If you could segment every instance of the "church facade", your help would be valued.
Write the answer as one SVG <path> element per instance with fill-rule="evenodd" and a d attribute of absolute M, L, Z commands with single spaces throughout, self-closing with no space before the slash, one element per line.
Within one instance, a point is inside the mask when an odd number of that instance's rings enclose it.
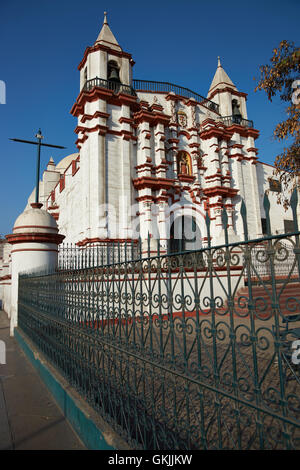
<path fill-rule="evenodd" d="M 71 242 L 83 247 L 105 241 L 159 238 L 163 247 L 170 238 L 176 251 L 176 240 L 181 239 L 183 249 L 200 248 L 206 241 L 205 215 L 210 215 L 212 244 L 224 243 L 224 232 L 221 218 L 223 207 L 227 210 L 230 241 L 240 241 L 244 235 L 240 209 L 242 199 L 246 202 L 249 237 L 260 237 L 265 233 L 263 197 L 266 190 L 270 190 L 272 233 L 288 231 L 292 220 L 291 210 L 286 211 L 276 203 L 277 193 L 282 189 L 272 175 L 273 167 L 259 161 L 255 142 L 260 134 L 247 114 L 247 94 L 238 90 L 221 65 L 220 59 L 206 98 L 185 88 L 165 82 L 150 82 L 133 79 L 133 60 L 131 54 L 124 52 L 110 29 L 105 15 L 103 26 L 94 45 L 87 48 L 79 65 L 80 92 L 70 112 L 77 120 L 76 130 L 78 152 L 64 158 L 56 165 L 51 158 L 40 182 L 40 200 L 57 221 L 60 233 L 65 234 L 65 242 Z M 28 208 L 34 197 L 34 191 L 28 201 Z"/>
<path fill-rule="evenodd" d="M 266 234 L 266 217 L 263 205 L 264 193 L 269 191 L 271 232 L 275 235 L 294 231 L 292 211 L 277 204 L 277 197 L 282 187 L 273 175 L 274 167 L 259 161 L 256 143 L 259 133 L 247 113 L 247 94 L 238 90 L 218 60 L 217 68 L 206 97 L 181 86 L 168 83 L 133 79 L 133 60 L 131 54 L 124 52 L 110 29 L 105 16 L 102 28 L 94 45 L 87 48 L 79 65 L 80 91 L 70 112 L 78 121 L 75 129 L 77 152 L 62 158 L 56 165 L 51 157 L 39 183 L 39 200 L 43 208 L 42 220 L 51 213 L 50 231 L 58 231 L 60 235 L 50 235 L 54 239 L 61 236 L 66 244 L 76 244 L 80 249 L 116 242 L 130 242 L 141 239 L 142 255 L 161 253 L 183 251 L 207 246 L 208 240 L 205 219 L 209 214 L 211 245 L 217 246 L 226 242 L 221 213 L 225 207 L 228 217 L 228 230 L 229 242 L 244 241 L 243 222 L 240 212 L 242 200 L 247 208 L 248 238 L 260 238 Z M 9 242 L 2 243 L 0 254 L 0 299 L 7 313 L 17 310 L 17 283 L 13 278 L 12 257 L 24 250 L 31 266 L 33 257 L 47 253 L 48 258 L 57 252 L 57 246 L 44 246 L 45 236 L 39 233 L 32 238 L 36 244 L 39 239 L 42 245 L 11 250 L 20 230 L 27 230 L 27 223 L 13 228 L 14 234 L 6 237 Z M 35 194 L 35 188 L 28 200 L 22 217 L 31 217 Z M 44 223 L 37 223 L 31 230 L 45 231 Z M 225 294 L 216 280 L 215 290 L 220 297 Z M 232 274 L 235 283 L 240 281 L 240 270 Z M 57 228 L 52 227 L 53 217 L 56 221 Z M 219 278 L 226 279 L 226 273 L 221 273 Z M 204 270 L 199 276 L 205 278 Z M 23 260 L 18 267 L 23 269 Z"/>
<path fill-rule="evenodd" d="M 70 112 L 77 120 L 76 135 L 78 152 L 64 158 L 56 165 L 50 160 L 40 184 L 41 203 L 56 219 L 61 233 L 66 236 L 65 241 L 84 246 L 107 240 L 127 240 L 150 237 L 154 239 L 159 237 L 163 246 L 166 239 L 184 239 L 184 248 L 199 248 L 206 242 L 205 216 L 208 211 L 211 221 L 212 244 L 222 243 L 224 232 L 221 219 L 222 209 L 227 208 L 230 241 L 240 241 L 243 230 L 239 209 L 243 198 L 246 204 L 249 236 L 260 237 L 265 233 L 263 199 L 264 192 L 270 189 L 272 231 L 281 233 L 289 229 L 293 214 L 275 203 L 280 186 L 272 176 L 273 167 L 259 161 L 255 142 L 260 134 L 247 114 L 247 94 L 238 90 L 218 60 L 218 65 L 206 98 L 185 88 L 165 82 L 150 82 L 132 79 L 134 60 L 130 54 L 123 51 L 112 32 L 105 17 L 102 29 L 94 45 L 87 48 L 79 65 L 80 81 L 80 92 Z M 32 202 L 33 194 L 27 203 Z"/>

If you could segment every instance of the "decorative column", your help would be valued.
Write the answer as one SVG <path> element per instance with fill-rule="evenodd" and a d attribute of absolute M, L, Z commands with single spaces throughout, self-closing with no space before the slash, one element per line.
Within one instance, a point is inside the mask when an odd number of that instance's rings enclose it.
<path fill-rule="evenodd" d="M 134 120 L 130 116 L 130 106 L 124 102 L 121 107 L 121 117 L 118 119 L 121 126 L 121 130 L 122 138 L 120 146 L 120 158 L 119 162 L 120 168 L 120 178 L 118 200 L 115 200 L 115 207 L 118 207 L 119 230 L 117 236 L 126 239 L 131 238 L 130 219 L 130 208 L 132 201 L 131 160 L 132 162 L 132 141 Z M 111 199 L 117 195 L 111 194 Z"/>
<path fill-rule="evenodd" d="M 169 147 L 168 151 L 170 152 L 171 161 L 169 162 L 172 164 L 173 172 L 173 177 L 178 178 L 177 169 L 177 153 L 179 148 L 178 146 L 179 142 L 179 138 L 177 136 L 178 126 L 177 117 L 176 106 L 178 99 L 174 93 L 170 92 L 166 97 L 166 100 L 170 102 L 170 116 L 171 116 L 168 128 L 169 133 L 169 137 L 168 141 Z"/>
<path fill-rule="evenodd" d="M 5 237 L 12 246 L 11 257 L 12 261 L 11 266 L 11 306 L 10 333 L 13 337 L 14 329 L 18 324 L 18 294 L 19 274 L 23 272 L 30 272 L 34 270 L 42 270 L 50 272 L 57 267 L 58 247 L 65 237 L 59 234 L 57 224 L 54 218 L 46 211 L 41 209 L 42 204 L 38 203 L 32 203 L 30 209 L 24 211 L 17 219 L 14 225 L 13 232 Z"/>

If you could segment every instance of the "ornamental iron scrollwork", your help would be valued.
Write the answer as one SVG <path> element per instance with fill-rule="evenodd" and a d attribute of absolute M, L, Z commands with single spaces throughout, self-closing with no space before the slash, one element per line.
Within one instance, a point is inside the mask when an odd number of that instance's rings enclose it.
<path fill-rule="evenodd" d="M 217 247 L 210 245 L 210 219 L 206 214 L 207 246 L 197 250 L 160 253 L 160 241 L 156 255 L 149 249 L 142 252 L 141 241 L 105 244 L 83 249 L 67 246 L 61 248 L 59 270 L 51 273 L 29 273 L 19 276 L 19 327 L 45 356 L 112 427 L 136 449 L 174 450 L 219 449 L 300 449 L 300 383 L 298 357 L 293 345 L 300 330 L 300 260 L 299 233 L 296 215 L 297 198 L 294 192 L 291 202 L 295 228 L 294 233 L 271 235 L 268 200 L 264 201 L 268 231 L 264 238 L 248 240 L 246 205 L 241 206 L 244 234 L 244 241 L 228 244 L 227 214 L 223 211 L 222 218 L 226 243 Z"/>

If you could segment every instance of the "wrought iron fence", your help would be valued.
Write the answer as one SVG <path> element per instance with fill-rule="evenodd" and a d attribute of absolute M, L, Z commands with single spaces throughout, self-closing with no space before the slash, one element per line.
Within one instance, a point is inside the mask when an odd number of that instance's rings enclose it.
<path fill-rule="evenodd" d="M 106 265 L 116 262 L 126 262 L 129 258 L 134 259 L 140 254 L 141 246 L 141 242 L 137 240 L 133 240 L 128 242 L 100 242 L 82 247 L 78 247 L 76 244 L 68 243 L 59 246 L 58 259 L 58 269 L 61 270 L 81 269 Z"/>
<path fill-rule="evenodd" d="M 284 281 L 288 276 L 290 281 L 291 282 L 299 282 L 299 273 L 293 246 L 290 245 L 281 239 L 277 241 L 276 256 L 272 265 L 277 282 Z M 271 266 L 265 261 L 269 258 L 268 247 L 268 243 L 261 242 L 261 244 L 257 244 L 252 248 L 253 266 L 251 273 L 252 279 L 252 284 L 259 283 L 260 281 L 257 275 L 258 273 L 263 282 L 267 283 L 272 281 L 272 273 Z"/>
<path fill-rule="evenodd" d="M 244 227 L 244 240 L 239 243 L 228 243 L 227 214 L 223 211 L 225 245 L 215 247 L 210 245 L 210 219 L 206 217 L 208 246 L 198 250 L 175 253 L 161 253 L 159 240 L 156 254 L 152 256 L 148 240 L 148 253 L 136 252 L 127 259 L 113 258 L 107 263 L 91 263 L 90 267 L 67 266 L 54 273 L 21 275 L 19 282 L 19 326 L 92 406 L 136 449 L 174 450 L 197 449 L 300 449 L 300 392 L 299 367 L 292 348 L 293 340 L 299 338 L 300 300 L 300 282 L 291 285 L 290 279 L 296 268 L 299 276 L 300 268 L 299 234 L 296 215 L 297 195 L 294 191 L 291 203 L 294 216 L 295 232 L 285 235 L 271 236 L 268 200 L 265 196 L 265 207 L 268 234 L 264 239 L 248 240 L 245 204 L 241 210 Z M 293 255 L 291 269 L 283 282 L 278 283 L 273 263 L 282 259 L 282 243 L 286 244 Z M 263 241 L 265 254 L 262 263 L 269 266 L 272 283 L 265 283 L 257 267 L 258 247 Z M 254 273 L 259 283 L 252 283 Z M 245 286 L 245 273 L 248 281 Z"/>

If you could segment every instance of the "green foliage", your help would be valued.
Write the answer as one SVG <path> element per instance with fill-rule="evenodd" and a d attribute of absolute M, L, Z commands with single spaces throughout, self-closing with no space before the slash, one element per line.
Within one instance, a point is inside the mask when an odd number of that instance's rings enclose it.
<path fill-rule="evenodd" d="M 291 192 L 299 182 L 300 167 L 300 95 L 296 81 L 300 79 L 300 48 L 295 46 L 294 43 L 284 40 L 280 42 L 279 47 L 273 50 L 273 55 L 270 60 L 271 64 L 260 66 L 261 77 L 254 91 L 263 90 L 267 93 L 270 102 L 274 96 L 278 95 L 283 102 L 288 103 L 286 110 L 287 119 L 277 124 L 274 131 L 274 138 L 279 141 L 289 140 L 291 142 L 289 146 L 285 147 L 282 153 L 276 156 L 275 161 L 275 169 L 274 174 L 279 177 L 284 190 L 283 193 L 278 193 L 278 202 L 287 207 L 289 204 L 286 192 Z"/>

